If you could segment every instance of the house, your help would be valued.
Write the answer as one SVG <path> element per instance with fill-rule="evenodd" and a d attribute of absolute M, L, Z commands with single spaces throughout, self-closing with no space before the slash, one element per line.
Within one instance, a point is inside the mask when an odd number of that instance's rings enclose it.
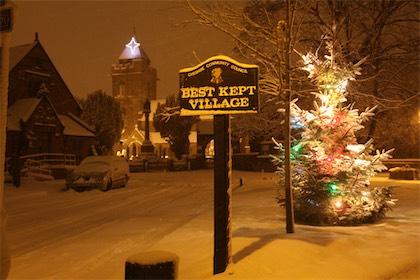
<path fill-rule="evenodd" d="M 36 33 L 34 43 L 10 48 L 9 81 L 7 123 L 6 158 L 17 152 L 23 156 L 44 153 L 74 154 L 79 161 L 91 153 L 91 147 L 96 139 L 93 129 L 80 119 L 82 110 L 55 67 L 39 40 Z"/>

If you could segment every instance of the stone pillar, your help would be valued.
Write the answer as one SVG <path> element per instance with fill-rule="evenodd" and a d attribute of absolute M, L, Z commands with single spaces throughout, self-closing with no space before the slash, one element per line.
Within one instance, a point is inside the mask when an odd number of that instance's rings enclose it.
<path fill-rule="evenodd" d="M 150 101 L 147 99 L 143 107 L 143 112 L 145 115 L 145 139 L 141 147 L 141 153 L 153 153 L 154 151 L 154 147 L 150 140 L 150 131 L 149 116 L 151 112 L 150 107 Z"/>

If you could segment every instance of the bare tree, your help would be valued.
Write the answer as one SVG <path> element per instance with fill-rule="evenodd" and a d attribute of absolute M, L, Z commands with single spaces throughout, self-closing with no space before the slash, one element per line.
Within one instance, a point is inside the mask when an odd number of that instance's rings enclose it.
<path fill-rule="evenodd" d="M 259 114 L 244 114 L 234 115 L 232 121 L 232 140 L 237 143 L 244 139 L 247 137 L 250 142 L 251 146 L 258 146 L 262 141 L 269 140 L 273 137 L 277 139 L 282 139 L 283 135 L 283 131 L 278 127 L 282 127 L 284 123 L 284 114 L 278 111 L 279 105 L 275 102 L 267 102 L 269 95 L 261 95 L 260 100 L 261 106 Z"/>
<path fill-rule="evenodd" d="M 291 38 L 290 47 L 297 53 L 290 53 L 292 66 L 290 71 L 293 94 L 298 95 L 300 99 L 312 90 L 300 70 L 298 53 L 305 53 L 317 47 L 316 51 L 321 53 L 325 51 L 321 43 L 326 35 L 330 37 L 336 49 L 341 48 L 336 59 L 354 63 L 365 58 L 361 79 L 349 85 L 349 102 L 356 102 L 359 108 L 377 105 L 376 117 L 369 123 L 366 130 L 362 132 L 361 138 L 376 137 L 380 147 L 387 148 L 396 145 L 403 145 L 396 149 L 398 156 L 419 156 L 418 106 L 420 102 L 419 91 L 419 23 L 419 3 L 415 1 L 387 0 L 361 1 L 332 0 L 332 1 L 291 0 L 290 29 Z M 211 26 L 231 36 L 236 42 L 236 51 L 252 63 L 258 62 L 261 70 L 260 91 L 273 97 L 280 103 L 284 101 L 286 70 L 286 52 L 291 51 L 286 45 L 286 1 L 252 1 L 246 4 L 243 9 L 235 9 L 229 3 L 216 1 L 206 2 L 186 0 L 186 4 L 195 16 L 190 22 Z M 398 131 L 395 135 L 388 131 Z"/>
<path fill-rule="evenodd" d="M 236 49 L 246 62 L 258 63 L 261 69 L 260 91 L 264 94 L 268 94 L 275 97 L 284 94 L 285 86 L 285 57 L 287 52 L 290 51 L 286 45 L 285 31 L 286 25 L 286 20 L 284 12 L 285 6 L 284 1 L 254 1 L 245 7 L 241 6 L 235 8 L 228 2 L 211 1 L 211 2 L 194 1 L 186 0 L 187 6 L 193 13 L 196 17 L 184 23 L 196 23 L 212 27 L 228 35 L 234 39 L 236 43 Z M 309 5 L 312 1 L 303 0 L 305 1 L 294 1 L 291 10 L 291 31 L 292 35 L 291 49 L 293 49 L 296 42 L 295 38 L 299 31 L 302 15 L 307 12 Z M 299 58 L 297 54 L 291 53 L 291 55 L 296 55 L 291 59 L 295 61 Z"/>
<path fill-rule="evenodd" d="M 365 141 L 373 137 L 378 141 L 377 147 L 388 148 L 396 146 L 396 156 L 419 156 L 419 132 L 417 112 L 420 103 L 419 88 L 419 2 L 413 1 L 387 0 L 365 1 L 347 1 L 337 0 L 333 1 L 318 1 L 311 8 L 308 23 L 320 27 L 326 26 L 331 19 L 335 22 L 335 37 L 343 45 L 342 53 L 347 61 L 356 61 L 366 57 L 362 70 L 362 76 L 349 87 L 349 102 L 355 102 L 360 107 L 377 106 L 376 114 L 359 136 Z M 306 33 L 308 41 L 316 42 L 317 38 Z"/>
<path fill-rule="evenodd" d="M 222 2 L 218 1 L 204 2 L 186 0 L 187 7 L 194 13 L 195 17 L 182 24 L 195 23 L 210 26 L 232 37 L 236 43 L 236 50 L 245 62 L 257 63 L 260 67 L 260 93 L 265 95 L 261 108 L 262 114 L 254 115 L 235 116 L 233 123 L 233 134 L 238 137 L 242 133 L 249 136 L 250 140 L 266 137 L 270 138 L 274 136 L 281 138 L 283 130 L 283 122 L 275 107 L 284 109 L 287 85 L 286 81 L 287 75 L 291 74 L 294 91 L 298 94 L 302 89 L 306 77 L 298 67 L 287 72 L 286 56 L 290 55 L 292 61 L 298 61 L 298 54 L 291 52 L 297 40 L 287 41 L 286 18 L 283 12 L 286 7 L 284 1 L 254 1 L 244 6 L 245 2 L 241 5 L 231 6 L 238 2 Z M 291 28 L 290 33 L 297 34 L 300 27 L 302 15 L 307 12 L 310 1 L 294 1 L 291 10 Z M 247 127 L 240 125 L 245 123 Z"/>

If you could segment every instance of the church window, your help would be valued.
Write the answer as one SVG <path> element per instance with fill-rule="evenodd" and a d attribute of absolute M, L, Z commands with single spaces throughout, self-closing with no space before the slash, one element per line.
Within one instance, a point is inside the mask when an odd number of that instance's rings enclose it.
<path fill-rule="evenodd" d="M 121 82 L 119 85 L 118 93 L 120 96 L 124 96 L 126 95 L 125 90 L 125 83 Z"/>
<path fill-rule="evenodd" d="M 214 148 L 214 140 L 212 140 L 206 145 L 205 152 L 205 156 L 207 159 L 212 158 L 214 158 L 215 153 Z"/>
<path fill-rule="evenodd" d="M 50 83 L 51 75 L 47 74 L 41 72 L 26 70 L 25 74 L 25 78 L 27 83 L 28 88 L 30 97 L 36 97 L 40 95 L 46 95 L 48 92 L 48 88 L 50 87 Z"/>

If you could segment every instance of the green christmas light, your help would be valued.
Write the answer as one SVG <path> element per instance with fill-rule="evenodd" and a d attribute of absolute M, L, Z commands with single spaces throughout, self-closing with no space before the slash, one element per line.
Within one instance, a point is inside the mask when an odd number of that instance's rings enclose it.
<path fill-rule="evenodd" d="M 329 191 L 331 194 L 335 194 L 339 192 L 338 189 L 338 185 L 334 182 L 327 184 L 326 186 Z"/>
<path fill-rule="evenodd" d="M 302 151 L 302 147 L 298 144 L 299 145 L 296 145 L 291 148 L 293 152 L 294 151 L 296 153 L 300 153 Z"/>

